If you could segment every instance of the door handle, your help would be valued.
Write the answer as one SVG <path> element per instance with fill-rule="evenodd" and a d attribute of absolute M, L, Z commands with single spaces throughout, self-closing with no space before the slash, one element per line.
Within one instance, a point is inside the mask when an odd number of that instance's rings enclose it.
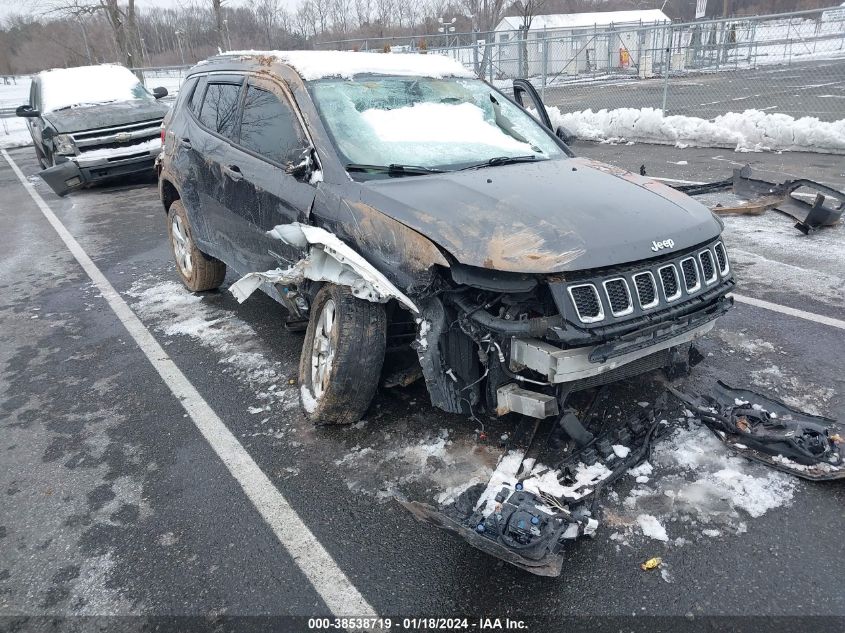
<path fill-rule="evenodd" d="M 232 165 L 226 166 L 222 166 L 222 171 L 230 178 L 235 181 L 243 180 L 243 175 L 240 169 L 237 165 Z"/>
<path fill-rule="evenodd" d="M 189 138 L 184 137 L 179 139 L 179 142 L 181 146 L 187 149 L 191 149 L 193 147 Z"/>

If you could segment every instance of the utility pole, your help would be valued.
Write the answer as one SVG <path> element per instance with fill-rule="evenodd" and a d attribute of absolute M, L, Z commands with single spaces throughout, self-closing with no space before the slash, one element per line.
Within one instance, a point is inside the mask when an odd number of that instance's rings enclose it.
<path fill-rule="evenodd" d="M 185 66 L 185 62 L 183 49 L 181 37 L 183 33 L 179 30 L 176 30 L 175 33 L 179 49 L 181 61 L 182 66 Z"/>

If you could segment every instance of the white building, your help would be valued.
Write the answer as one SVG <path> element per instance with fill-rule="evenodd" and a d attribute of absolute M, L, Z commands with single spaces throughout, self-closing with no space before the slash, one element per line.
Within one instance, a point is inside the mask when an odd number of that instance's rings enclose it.
<path fill-rule="evenodd" d="M 526 73 L 530 76 L 542 74 L 544 66 L 548 73 L 572 75 L 606 69 L 610 71 L 635 67 L 642 76 L 645 64 L 650 66 L 650 59 L 665 46 L 666 25 L 672 24 L 670 18 L 659 9 L 649 9 L 534 16 L 523 45 L 522 18 L 518 16 L 503 18 L 495 29 L 494 63 L 504 75 L 518 76 Z M 543 40 L 549 40 L 545 47 Z"/>

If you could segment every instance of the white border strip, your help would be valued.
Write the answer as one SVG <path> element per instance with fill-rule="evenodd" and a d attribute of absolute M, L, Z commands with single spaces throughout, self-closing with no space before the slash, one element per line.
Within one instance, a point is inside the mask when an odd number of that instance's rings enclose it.
<path fill-rule="evenodd" d="M 845 330 L 845 321 L 838 319 L 801 310 L 773 303 L 763 300 L 736 294 L 731 295 L 739 302 L 791 316 L 829 326 L 840 329 Z"/>
<path fill-rule="evenodd" d="M 177 398 L 206 440 L 226 466 L 297 565 L 336 616 L 377 617 L 374 608 L 366 601 L 286 500 L 164 350 L 46 203 L 5 150 L 0 149 L 3 156 L 31 197 L 80 265 L 95 285 L 123 325 L 173 394 Z"/>

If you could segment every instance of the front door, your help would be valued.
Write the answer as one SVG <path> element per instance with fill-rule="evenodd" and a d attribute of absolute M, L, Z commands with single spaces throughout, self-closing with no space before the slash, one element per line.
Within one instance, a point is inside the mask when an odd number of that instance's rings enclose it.
<path fill-rule="evenodd" d="M 286 244 L 267 234 L 276 226 L 306 220 L 316 193 L 316 185 L 287 173 L 289 169 L 303 160 L 309 153 L 311 145 L 287 91 L 281 84 L 267 78 L 249 77 L 245 86 L 237 140 L 225 166 L 225 197 L 232 220 L 231 227 L 239 226 L 237 240 L 249 269 L 240 272 L 264 271 L 279 267 L 286 268 L 303 257 L 304 253 L 299 249 Z"/>

